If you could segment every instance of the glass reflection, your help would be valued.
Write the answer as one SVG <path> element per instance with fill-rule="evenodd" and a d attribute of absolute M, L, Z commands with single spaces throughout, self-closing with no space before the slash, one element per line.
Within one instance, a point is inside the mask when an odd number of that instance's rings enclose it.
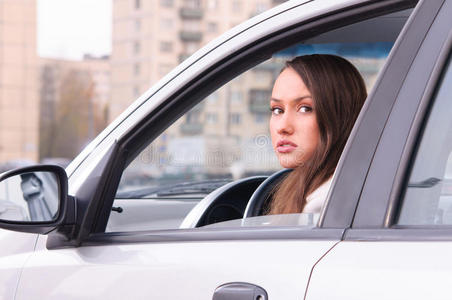
<path fill-rule="evenodd" d="M 29 172 L 7 178 L 0 182 L 0 219 L 8 221 L 50 221 L 56 218 L 58 210 L 58 199 L 59 191 L 57 178 L 52 172 Z"/>

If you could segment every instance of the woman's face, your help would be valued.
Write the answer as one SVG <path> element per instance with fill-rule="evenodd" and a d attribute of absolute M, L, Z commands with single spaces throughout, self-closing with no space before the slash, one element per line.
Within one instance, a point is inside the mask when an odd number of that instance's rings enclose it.
<path fill-rule="evenodd" d="M 312 155 L 317 146 L 319 139 L 319 130 L 313 100 L 310 92 L 299 75 L 291 68 L 285 68 L 276 81 L 273 88 L 270 104 L 272 114 L 270 120 L 270 131 L 272 140 L 272 144 L 281 165 L 285 168 L 294 168 L 306 162 Z"/>

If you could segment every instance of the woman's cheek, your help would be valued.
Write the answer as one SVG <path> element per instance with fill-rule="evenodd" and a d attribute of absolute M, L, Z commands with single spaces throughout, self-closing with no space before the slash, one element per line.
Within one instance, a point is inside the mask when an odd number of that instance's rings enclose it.
<path fill-rule="evenodd" d="M 273 118 L 272 116 L 269 123 L 270 135 L 273 149 L 276 150 L 276 140 L 277 138 L 275 128 L 275 122 Z"/>

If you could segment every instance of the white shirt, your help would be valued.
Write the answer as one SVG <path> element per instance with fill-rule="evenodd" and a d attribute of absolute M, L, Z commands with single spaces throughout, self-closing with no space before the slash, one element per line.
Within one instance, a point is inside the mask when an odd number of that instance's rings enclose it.
<path fill-rule="evenodd" d="M 306 200 L 307 202 L 302 212 L 305 213 L 320 213 L 321 210 L 328 194 L 332 181 L 332 177 L 331 177 L 326 181 L 310 194 L 307 196 Z"/>

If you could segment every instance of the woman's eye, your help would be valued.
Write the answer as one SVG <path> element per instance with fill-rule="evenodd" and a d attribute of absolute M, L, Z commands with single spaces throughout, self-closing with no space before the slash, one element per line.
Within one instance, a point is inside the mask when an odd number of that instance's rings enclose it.
<path fill-rule="evenodd" d="M 312 107 L 304 105 L 300 107 L 298 111 L 301 112 L 310 112 L 312 111 Z"/>
<path fill-rule="evenodd" d="M 272 114 L 277 115 L 279 115 L 283 113 L 283 110 L 279 108 L 275 107 L 276 108 L 270 108 L 270 109 L 272 113 Z"/>

